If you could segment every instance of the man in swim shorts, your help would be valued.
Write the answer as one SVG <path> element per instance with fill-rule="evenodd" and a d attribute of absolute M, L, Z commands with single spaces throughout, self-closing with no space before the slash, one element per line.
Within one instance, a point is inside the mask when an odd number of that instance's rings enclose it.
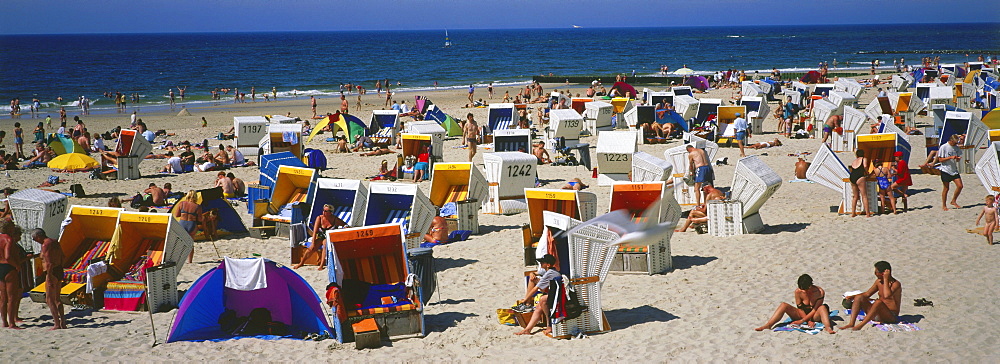
<path fill-rule="evenodd" d="M 884 323 L 897 323 L 901 305 L 901 283 L 892 276 L 891 265 L 885 261 L 879 261 L 874 264 L 875 269 L 874 273 L 877 278 L 872 286 L 865 292 L 851 296 L 845 297 L 845 303 L 850 302 L 852 306 L 849 323 L 839 328 L 843 330 L 849 328 L 860 330 L 869 322 L 875 319 Z M 867 314 L 860 324 L 855 325 L 858 314 L 863 310 Z M 879 297 L 871 302 L 870 297 L 877 292 Z"/>
<path fill-rule="evenodd" d="M 695 147 L 693 144 L 688 144 L 686 148 L 688 153 L 689 172 L 695 175 L 695 179 L 694 186 L 696 190 L 701 191 L 703 185 L 712 185 L 714 178 L 714 174 L 711 166 L 708 162 L 708 158 L 707 154 L 703 149 Z M 696 193 L 696 205 L 700 205 L 703 197 L 703 193 Z"/>

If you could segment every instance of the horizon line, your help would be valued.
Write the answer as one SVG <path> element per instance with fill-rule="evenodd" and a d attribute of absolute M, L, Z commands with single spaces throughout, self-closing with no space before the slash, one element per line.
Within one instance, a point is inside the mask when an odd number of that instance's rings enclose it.
<path fill-rule="evenodd" d="M 601 26 L 593 27 L 581 26 L 577 28 L 572 24 L 562 27 L 526 28 L 446 28 L 451 31 L 484 30 L 547 30 L 570 29 L 647 29 L 688 28 L 713 28 L 736 27 L 760 27 L 769 28 L 807 26 L 852 26 L 875 25 L 950 25 L 987 24 L 1000 25 L 1000 21 L 996 22 L 983 21 L 985 22 L 937 22 L 913 23 L 907 22 L 891 23 L 865 23 L 793 24 L 772 25 L 768 24 L 726 25 L 692 25 L 670 26 Z M 395 32 L 434 31 L 445 30 L 445 28 L 417 28 L 413 29 L 360 29 L 338 30 L 274 30 L 233 32 L 229 31 L 196 31 L 192 32 L 178 31 L 152 32 L 89 32 L 67 33 L 0 33 L 0 36 L 26 36 L 49 35 L 109 35 L 174 34 L 250 34 L 273 33 L 302 33 L 359 32 Z"/>

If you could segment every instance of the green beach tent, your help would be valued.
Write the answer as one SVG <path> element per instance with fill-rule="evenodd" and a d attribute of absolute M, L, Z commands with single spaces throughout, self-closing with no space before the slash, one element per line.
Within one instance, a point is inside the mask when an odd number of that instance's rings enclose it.
<path fill-rule="evenodd" d="M 47 137 L 48 146 L 52 148 L 56 155 L 60 155 L 70 153 L 85 153 L 83 147 L 73 139 L 64 135 L 52 133 Z"/>

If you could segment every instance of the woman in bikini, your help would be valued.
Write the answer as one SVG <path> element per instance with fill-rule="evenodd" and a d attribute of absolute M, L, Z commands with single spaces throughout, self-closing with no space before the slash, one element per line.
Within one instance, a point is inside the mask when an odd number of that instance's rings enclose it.
<path fill-rule="evenodd" d="M 799 277 L 797 282 L 798 288 L 794 292 L 794 306 L 788 303 L 782 302 L 775 311 L 769 321 L 762 326 L 754 329 L 757 331 L 761 331 L 772 328 L 784 315 L 788 315 L 793 320 L 790 324 L 799 325 L 805 323 L 807 328 L 813 328 L 815 322 L 823 322 L 826 333 L 835 334 L 830 318 L 829 306 L 823 303 L 825 296 L 825 292 L 821 287 L 813 285 L 813 280 L 808 274 L 804 274 Z"/>
<path fill-rule="evenodd" d="M 862 203 L 863 211 L 867 217 L 871 217 L 872 213 L 868 208 L 869 205 L 867 191 L 867 179 L 869 162 L 864 156 L 864 151 L 859 148 L 856 152 L 856 158 L 849 167 L 850 179 L 852 190 L 852 206 L 851 204 L 852 217 L 857 216 L 857 203 L 860 197 Z"/>
<path fill-rule="evenodd" d="M 320 215 L 315 220 L 311 234 L 313 239 L 311 244 L 303 255 L 299 263 L 292 267 L 298 269 L 315 253 L 320 253 L 320 263 L 317 270 L 322 270 L 326 268 L 326 250 L 325 246 L 326 232 L 329 230 L 343 228 L 349 225 L 333 214 L 334 207 L 329 204 L 325 204 Z"/>

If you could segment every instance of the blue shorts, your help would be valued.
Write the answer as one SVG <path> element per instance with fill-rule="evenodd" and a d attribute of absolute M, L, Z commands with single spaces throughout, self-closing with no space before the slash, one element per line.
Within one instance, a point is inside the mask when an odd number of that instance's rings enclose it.
<path fill-rule="evenodd" d="M 14 137 L 14 143 L 17 144 L 23 144 L 23 138 L 21 137 Z"/>
<path fill-rule="evenodd" d="M 697 168 L 694 181 L 696 183 L 712 183 L 714 180 L 713 171 L 711 166 L 702 166 Z"/>
<path fill-rule="evenodd" d="M 747 132 L 745 131 L 738 131 L 734 134 L 736 135 L 736 139 L 743 142 L 746 142 L 747 134 Z"/>
<path fill-rule="evenodd" d="M 426 162 L 416 162 L 414 166 L 414 170 L 421 170 L 428 171 L 429 164 Z"/>

